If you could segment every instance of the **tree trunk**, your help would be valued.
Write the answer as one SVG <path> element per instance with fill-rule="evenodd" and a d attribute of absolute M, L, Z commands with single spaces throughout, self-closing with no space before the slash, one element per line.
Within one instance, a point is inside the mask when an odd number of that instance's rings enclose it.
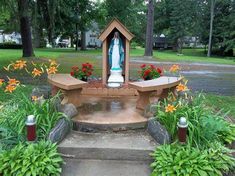
<path fill-rule="evenodd" d="M 146 36 L 145 50 L 145 54 L 143 55 L 148 56 L 152 56 L 153 54 L 153 31 L 154 15 L 154 4 L 153 0 L 149 0 L 148 3 L 147 21 Z"/>
<path fill-rule="evenodd" d="M 213 27 L 214 14 L 215 0 L 211 0 L 211 4 L 210 17 L 210 26 L 209 39 L 208 50 L 207 57 L 210 57 L 211 56 L 212 42 Z"/>
<path fill-rule="evenodd" d="M 85 31 L 81 31 L 81 50 L 86 50 L 86 32 Z"/>
<path fill-rule="evenodd" d="M 30 25 L 28 14 L 28 1 L 26 0 L 18 0 L 18 6 L 20 18 L 20 28 L 22 41 L 23 51 L 23 57 L 30 57 L 34 56 L 34 54 L 32 44 L 32 38 L 31 34 Z"/>

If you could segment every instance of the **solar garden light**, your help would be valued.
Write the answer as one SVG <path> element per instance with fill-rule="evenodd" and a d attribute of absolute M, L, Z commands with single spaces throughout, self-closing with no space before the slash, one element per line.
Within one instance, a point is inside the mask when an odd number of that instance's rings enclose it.
<path fill-rule="evenodd" d="M 27 136 L 27 140 L 30 141 L 35 141 L 36 139 L 36 122 L 35 117 L 34 115 L 30 115 L 28 116 L 27 117 L 26 122 Z"/>
<path fill-rule="evenodd" d="M 182 143 L 186 143 L 186 137 L 188 125 L 187 121 L 185 117 L 181 117 L 178 123 L 177 122 L 178 130 L 178 138 L 181 144 Z"/>

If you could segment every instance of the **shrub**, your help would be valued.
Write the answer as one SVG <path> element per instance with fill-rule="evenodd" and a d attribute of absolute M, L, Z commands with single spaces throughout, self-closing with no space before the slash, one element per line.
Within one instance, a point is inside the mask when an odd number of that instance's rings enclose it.
<path fill-rule="evenodd" d="M 221 113 L 214 114 L 208 109 L 206 107 L 204 103 L 204 98 L 202 94 L 198 94 L 198 95 L 194 97 L 180 98 L 172 101 L 171 98 L 160 103 L 158 107 L 158 113 L 156 119 L 160 121 L 160 123 L 164 125 L 171 135 L 173 139 L 177 139 L 177 123 L 181 117 L 186 117 L 189 125 L 188 128 L 188 143 L 193 146 L 202 147 L 206 147 L 210 142 L 215 140 L 219 141 L 223 143 L 231 143 L 235 138 L 235 125 L 231 124 L 224 119 Z M 170 112 L 166 112 L 165 106 L 166 108 L 170 104 L 175 107 L 175 111 Z"/>
<path fill-rule="evenodd" d="M 53 143 L 47 142 L 41 141 L 41 142 L 33 144 L 34 143 L 28 144 L 24 144 L 20 143 L 12 149 L 8 151 L 5 151 L 0 154 L 0 173 L 7 176 L 8 175 L 27 176 L 25 175 L 32 176 L 36 176 L 38 175 L 43 176 L 56 175 L 60 175 L 61 171 L 61 167 L 60 166 L 62 163 L 62 159 L 58 153 L 56 144 L 51 144 Z"/>
<path fill-rule="evenodd" d="M 10 43 L 0 43 L 0 49 L 22 49 L 22 44 Z"/>
<path fill-rule="evenodd" d="M 209 175 L 217 176 L 221 176 L 223 172 L 227 172 L 235 167 L 235 159 L 231 155 L 231 151 L 223 146 L 219 143 L 213 143 L 210 149 L 205 149 L 200 151 L 199 149 L 190 147 L 189 146 L 183 147 L 176 144 L 160 146 L 152 155 L 155 161 L 150 165 L 153 169 L 151 176 L 167 175 L 184 176 L 190 175 L 197 176 L 211 176 Z"/>
<path fill-rule="evenodd" d="M 42 102 L 33 101 L 23 94 L 18 94 L 14 99 L 8 102 L 0 112 L 0 141 L 1 143 L 0 148 L 7 148 L 11 147 L 20 141 L 24 141 L 26 136 L 25 123 L 26 117 L 29 115 L 35 115 L 37 127 L 37 136 L 39 140 L 47 139 L 48 135 L 51 130 L 62 116 L 63 114 L 57 111 L 55 106 L 54 106 L 57 96 L 50 99 L 41 101 Z"/>

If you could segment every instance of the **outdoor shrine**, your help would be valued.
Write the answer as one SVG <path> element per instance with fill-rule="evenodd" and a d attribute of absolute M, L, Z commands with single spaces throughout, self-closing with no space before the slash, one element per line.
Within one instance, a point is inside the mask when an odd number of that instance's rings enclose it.
<path fill-rule="evenodd" d="M 103 84 L 108 86 L 109 87 L 121 87 L 122 84 L 128 84 L 129 80 L 129 62 L 130 46 L 130 42 L 134 35 L 130 32 L 128 30 L 118 19 L 114 18 L 107 26 L 100 35 L 99 38 L 102 42 L 102 82 Z"/>

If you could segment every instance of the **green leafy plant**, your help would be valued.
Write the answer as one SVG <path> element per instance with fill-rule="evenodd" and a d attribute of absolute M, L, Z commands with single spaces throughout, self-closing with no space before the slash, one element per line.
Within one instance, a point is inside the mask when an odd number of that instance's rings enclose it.
<path fill-rule="evenodd" d="M 227 172 L 231 169 L 234 169 L 235 165 L 235 159 L 231 155 L 231 151 L 223 146 L 219 143 L 213 143 L 210 149 L 198 150 L 200 149 L 187 146 L 183 147 L 176 144 L 169 145 L 165 145 L 158 147 L 152 155 L 155 161 L 150 165 L 153 169 L 151 176 L 167 175 L 182 176 L 187 176 L 191 175 L 196 176 L 211 176 L 209 175 L 218 176 L 222 176 L 222 172 Z"/>
<path fill-rule="evenodd" d="M 0 173 L 1 173 L 5 176 L 11 175 L 14 176 L 39 176 L 60 175 L 61 171 L 61 165 L 63 161 L 61 157 L 57 151 L 57 147 L 56 144 L 53 144 L 49 142 L 40 141 L 42 142 L 36 143 L 24 144 L 20 143 L 13 148 L 13 149 L 0 153 Z"/>
<path fill-rule="evenodd" d="M 54 101 L 56 101 L 57 96 L 47 100 L 37 101 L 33 101 L 24 94 L 19 94 L 12 100 L 8 102 L 0 112 L 0 144 L 1 142 L 0 148 L 4 148 L 11 147 L 11 145 L 19 142 L 20 141 L 25 141 L 26 132 L 25 125 L 25 120 L 28 115 L 35 115 L 36 119 L 37 129 L 37 134 L 38 140 L 42 140 L 47 139 L 48 135 L 52 128 L 53 128 L 60 118 L 62 118 L 63 114 L 57 111 L 55 105 Z"/>
<path fill-rule="evenodd" d="M 221 113 L 216 114 L 212 112 L 205 106 L 204 101 L 204 97 L 201 93 L 196 96 L 192 97 L 187 96 L 176 99 L 170 97 L 159 104 L 157 112 L 158 112 L 156 118 L 160 123 L 164 125 L 171 135 L 173 139 L 177 139 L 177 124 L 181 116 L 182 117 L 186 117 L 188 124 L 188 143 L 193 146 L 200 147 L 207 147 L 208 144 L 215 140 L 219 141 L 223 143 L 230 143 L 235 140 L 235 136 L 234 129 L 235 131 L 235 126 L 226 121 Z M 172 104 L 177 109 L 172 112 L 166 112 L 165 108 L 168 104 Z"/>

